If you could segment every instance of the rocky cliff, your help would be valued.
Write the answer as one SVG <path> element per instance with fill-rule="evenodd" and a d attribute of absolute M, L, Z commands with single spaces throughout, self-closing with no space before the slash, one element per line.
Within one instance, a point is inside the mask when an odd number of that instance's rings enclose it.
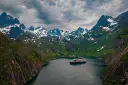
<path fill-rule="evenodd" d="M 26 45 L 22 43 L 20 43 L 16 41 L 11 40 L 5 36 L 1 33 L 0 34 L 0 85 L 23 85 L 28 81 L 39 72 L 42 67 L 43 63 L 42 57 L 38 51 L 37 48 L 33 47 L 32 45 L 30 46 Z"/>
<path fill-rule="evenodd" d="M 14 60 L 12 60 L 9 64 L 7 70 L 9 82 L 11 85 L 22 85 L 26 83 L 28 81 L 32 79 L 32 75 L 33 76 L 37 75 L 40 70 L 42 66 L 42 64 L 32 61 L 29 61 L 23 58 L 20 59 Z"/>

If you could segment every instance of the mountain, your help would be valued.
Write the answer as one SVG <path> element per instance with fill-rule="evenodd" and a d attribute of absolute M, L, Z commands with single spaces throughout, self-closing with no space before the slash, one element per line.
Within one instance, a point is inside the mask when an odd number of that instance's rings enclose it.
<path fill-rule="evenodd" d="M 111 45 L 112 43 L 111 49 L 114 49 L 111 51 L 115 51 L 110 54 L 105 55 L 105 61 L 107 62 L 108 66 L 105 70 L 103 74 L 103 77 L 104 85 L 115 85 L 113 84 L 118 85 L 120 82 L 120 80 L 125 79 L 127 80 L 128 74 L 127 76 L 128 70 L 128 17 L 127 19 L 128 15 L 128 11 L 125 12 L 116 17 L 116 18 L 114 19 L 118 21 L 118 25 L 115 31 L 111 34 L 109 38 L 110 38 L 109 41 Z"/>
<path fill-rule="evenodd" d="M 47 37 L 47 30 L 41 26 L 36 28 L 35 28 L 32 26 L 30 27 L 25 31 L 29 32 L 35 36 L 39 38 L 43 37 Z"/>
<path fill-rule="evenodd" d="M 115 29 L 114 28 L 117 24 L 118 23 L 116 19 L 115 21 L 115 18 L 111 17 L 112 16 L 102 15 L 95 26 L 91 29 L 96 31 L 97 30 L 106 30 L 107 31 Z"/>
<path fill-rule="evenodd" d="M 26 34 L 28 35 L 29 34 L 32 38 L 33 36 L 39 38 L 47 37 L 51 37 L 51 39 L 54 38 L 59 38 L 61 41 L 66 40 L 76 40 L 80 39 L 89 40 L 94 40 L 95 38 L 99 38 L 104 36 L 104 37 L 108 35 L 110 33 L 116 29 L 118 29 L 118 26 L 122 26 L 121 23 L 128 23 L 127 22 L 127 18 L 124 22 L 124 17 L 126 17 L 128 12 L 126 12 L 122 14 L 115 18 L 111 17 L 112 16 L 102 15 L 95 26 L 90 30 L 85 29 L 80 27 L 76 30 L 70 32 L 68 31 L 64 31 L 57 28 L 57 29 L 48 30 L 48 29 L 43 28 L 43 26 L 38 27 L 34 27 L 32 26 L 28 28 L 26 28 L 24 24 L 20 24 L 20 21 L 16 18 L 11 17 L 13 16 L 7 15 L 4 11 L 0 16 L 0 28 L 1 26 L 0 31 L 3 33 L 7 35 L 11 38 L 17 39 L 18 38 L 23 34 L 25 35 Z M 3 21 L 1 20 L 4 19 Z M 128 24 L 124 24 L 126 25 Z"/>
<path fill-rule="evenodd" d="M 83 54 L 87 56 L 97 56 L 103 58 L 105 62 L 108 66 L 106 67 L 102 77 L 104 85 L 120 85 L 120 80 L 123 78 L 127 78 L 128 76 L 124 74 L 128 73 L 128 17 L 128 12 L 125 12 L 114 18 L 110 16 L 101 16 L 101 17 L 98 21 L 96 25 L 84 35 L 84 39 L 82 40 L 81 41 L 79 45 L 76 46 L 79 47 L 79 51 L 77 51 L 77 54 Z"/>
<path fill-rule="evenodd" d="M 20 23 L 20 22 L 17 18 L 13 18 L 12 16 L 6 14 L 8 13 L 4 12 L 0 15 L 0 32 L 1 32 L 9 36 L 10 38 L 15 39 L 16 39 L 23 33 L 24 29 L 26 29 L 25 25 Z"/>
<path fill-rule="evenodd" d="M 54 36 L 58 37 L 61 36 L 63 31 L 59 29 L 52 29 L 54 30 L 49 30 L 48 33 L 49 36 Z"/>
<path fill-rule="evenodd" d="M 35 28 L 32 26 L 28 28 L 27 32 L 29 32 L 33 34 L 39 38 L 46 37 L 56 38 L 60 38 L 62 41 L 62 39 L 71 40 L 70 38 L 74 38 L 72 39 L 76 38 L 80 38 L 84 36 L 83 35 L 89 30 L 79 27 L 77 30 L 73 31 L 69 32 L 70 31 L 64 31 L 57 28 L 57 29 L 48 30 L 44 28 L 42 27 L 44 26 L 42 26 Z"/>
<path fill-rule="evenodd" d="M 127 19 L 128 13 L 128 11 L 125 12 L 114 18 L 110 16 L 104 15 L 101 16 L 97 23 L 97 24 L 91 29 L 96 31 L 99 30 L 103 30 L 110 31 L 118 29 L 120 27 L 127 27 L 128 26 L 127 22 L 128 24 L 128 17 Z"/>
<path fill-rule="evenodd" d="M 80 38 L 85 36 L 82 36 L 86 33 L 87 33 L 88 30 L 80 27 L 76 30 L 71 32 L 70 35 L 74 37 L 75 38 Z"/>
<path fill-rule="evenodd" d="M 78 38 L 82 38 L 85 36 L 83 36 L 87 31 L 88 30 L 80 27 L 77 29 L 77 30 L 69 32 L 61 30 L 57 28 L 57 29 L 48 30 L 43 27 L 44 26 L 36 27 L 31 26 L 28 28 L 26 28 L 24 24 L 21 24 L 19 20 L 17 18 L 13 18 L 12 16 L 6 14 L 8 13 L 4 12 L 0 15 L 0 31 L 5 34 L 9 36 L 9 37 L 13 39 L 17 39 L 21 36 L 24 35 L 28 34 L 26 35 L 32 35 L 30 36 L 40 38 L 47 37 L 56 38 L 60 38 L 62 41 L 63 39 L 66 40 L 64 39 L 69 40 Z"/>
<path fill-rule="evenodd" d="M 30 31 L 34 31 L 35 28 L 32 26 L 31 26 L 27 29 Z"/>
<path fill-rule="evenodd" d="M 128 24 L 128 11 L 125 12 L 116 17 L 115 19 L 118 23 L 121 28 L 123 25 L 123 27 L 127 27 L 128 26 L 127 22 Z"/>
<path fill-rule="evenodd" d="M 20 24 L 19 20 L 17 18 L 13 18 L 12 16 L 6 14 L 6 12 L 3 12 L 0 16 L 0 28 L 10 26 L 11 25 Z"/>

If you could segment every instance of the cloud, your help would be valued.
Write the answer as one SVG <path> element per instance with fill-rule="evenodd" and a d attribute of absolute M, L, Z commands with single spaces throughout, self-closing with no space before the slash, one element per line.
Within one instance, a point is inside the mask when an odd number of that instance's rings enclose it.
<path fill-rule="evenodd" d="M 118 14 L 116 13 L 121 12 L 119 10 L 123 8 L 124 5 L 123 0 L 112 0 L 111 2 L 107 3 L 104 5 L 100 7 L 99 6 L 99 10 L 101 10 L 105 13 L 107 13 L 113 15 Z"/>
<path fill-rule="evenodd" d="M 13 14 L 13 15 L 18 16 L 21 12 L 22 9 L 21 6 L 20 2 L 17 2 L 17 0 L 10 0 L 12 1 L 8 0 L 0 0 L 0 7 L 1 13 L 3 11 Z M 17 4 L 17 5 L 16 6 L 16 4 Z"/>
<path fill-rule="evenodd" d="M 128 7 L 126 3 L 128 3 L 128 1 L 126 0 L 0 0 L 0 13 L 4 11 L 7 12 L 12 15 L 19 18 L 22 23 L 25 23 L 26 26 L 34 26 L 36 27 L 41 25 L 48 29 L 59 28 L 66 30 L 74 30 L 78 28 L 79 26 L 90 29 L 94 26 L 101 15 L 105 15 L 116 16 L 122 12 L 126 11 Z"/>
<path fill-rule="evenodd" d="M 30 9 L 35 9 L 37 12 L 37 17 L 45 23 L 43 24 L 51 24 L 53 20 L 52 21 L 52 17 L 51 19 L 48 11 L 47 8 L 46 8 L 42 5 L 41 4 L 38 0 L 28 0 L 26 1 L 25 2 L 26 7 L 28 7 Z"/>

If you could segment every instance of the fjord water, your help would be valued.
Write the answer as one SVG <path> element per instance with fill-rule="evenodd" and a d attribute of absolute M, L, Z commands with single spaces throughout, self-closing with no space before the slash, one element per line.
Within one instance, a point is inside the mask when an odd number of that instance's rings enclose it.
<path fill-rule="evenodd" d="M 91 59 L 87 59 L 87 63 L 86 64 L 78 65 L 70 65 L 69 62 L 71 60 L 67 59 L 59 59 L 51 61 L 49 65 L 43 68 L 40 72 L 38 76 L 32 85 L 102 85 L 102 83 L 100 79 L 101 72 L 102 72 L 104 68 L 99 61 L 100 60 Z"/>

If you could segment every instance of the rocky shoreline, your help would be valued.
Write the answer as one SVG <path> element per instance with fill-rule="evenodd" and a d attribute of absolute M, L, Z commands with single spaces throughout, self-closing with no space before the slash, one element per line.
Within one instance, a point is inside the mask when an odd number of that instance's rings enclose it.
<path fill-rule="evenodd" d="M 13 60 L 8 64 L 8 68 L 9 67 L 7 71 L 8 75 L 8 77 L 9 81 L 7 82 L 11 83 L 8 85 L 24 85 L 28 82 L 33 79 L 33 77 L 37 76 L 40 71 L 46 64 L 43 64 L 36 61 L 30 61 L 23 58 L 21 59 Z"/>
<path fill-rule="evenodd" d="M 39 73 L 43 68 L 44 67 L 48 65 L 48 63 L 42 65 L 41 69 L 39 69 L 38 73 L 32 76 L 33 77 L 24 84 L 25 85 L 30 85 L 30 83 L 34 81 L 37 77 Z"/>

